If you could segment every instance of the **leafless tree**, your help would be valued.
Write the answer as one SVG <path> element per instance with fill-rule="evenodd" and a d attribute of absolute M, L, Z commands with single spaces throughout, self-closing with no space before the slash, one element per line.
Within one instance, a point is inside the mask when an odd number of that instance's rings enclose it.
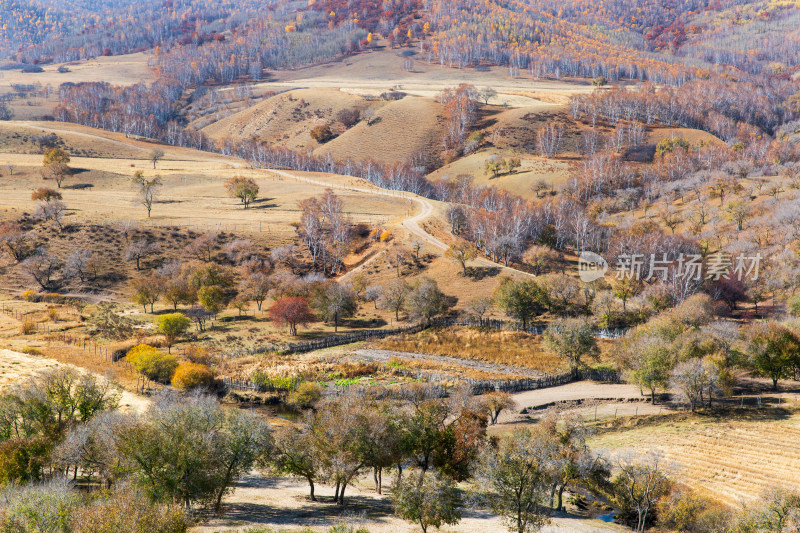
<path fill-rule="evenodd" d="M 225 248 L 226 254 L 229 260 L 237 264 L 240 264 L 254 256 L 254 247 L 252 242 L 247 239 L 237 239 L 228 243 Z"/>
<path fill-rule="evenodd" d="M 493 299 L 486 297 L 482 298 L 477 298 L 470 301 L 467 305 L 466 311 L 473 319 L 478 321 L 479 325 L 483 325 L 484 320 L 486 316 L 490 311 L 493 305 Z"/>
<path fill-rule="evenodd" d="M 86 278 L 90 268 L 93 256 L 92 250 L 84 249 L 75 249 L 70 254 L 65 261 L 64 274 L 64 278 L 71 278 L 78 277 L 83 282 Z"/>
<path fill-rule="evenodd" d="M 141 260 L 159 252 L 161 246 L 157 243 L 152 243 L 143 238 L 131 242 L 125 249 L 124 255 L 127 260 L 136 261 L 136 269 L 141 271 Z"/>
<path fill-rule="evenodd" d="M 648 516 L 655 506 L 659 499 L 667 493 L 671 484 L 667 473 L 664 469 L 662 457 L 654 452 L 643 457 L 639 455 L 625 454 L 619 456 L 616 461 L 616 465 L 619 471 L 618 486 L 622 496 L 633 507 L 633 511 L 637 513 L 637 533 L 645 530 Z"/>
<path fill-rule="evenodd" d="M 64 228 L 64 218 L 66 215 L 67 206 L 62 200 L 51 200 L 41 204 L 34 214 L 34 216 L 42 220 L 50 221 L 62 232 Z"/>
<path fill-rule="evenodd" d="M 543 157 L 552 158 L 557 157 L 561 144 L 563 133 L 563 127 L 551 123 L 549 123 L 538 130 L 536 140 L 537 149 Z"/>
<path fill-rule="evenodd" d="M 153 167 L 155 170 L 157 162 L 163 158 L 165 154 L 163 150 L 159 148 L 155 148 L 150 154 L 150 159 L 153 163 Z"/>
<path fill-rule="evenodd" d="M 4 249 L 15 261 L 21 261 L 29 252 L 29 245 L 32 239 L 31 233 L 23 229 L 19 224 L 12 222 L 5 222 L 0 225 L 0 248 Z"/>
<path fill-rule="evenodd" d="M 47 289 L 51 287 L 53 277 L 61 265 L 56 257 L 52 255 L 44 248 L 38 248 L 34 254 L 22 262 L 21 266 L 24 273 L 36 282 L 43 289 Z"/>
<path fill-rule="evenodd" d="M 383 288 L 379 285 L 371 285 L 365 289 L 364 300 L 368 302 L 372 302 L 377 310 L 378 302 L 382 297 L 383 293 Z"/>
<path fill-rule="evenodd" d="M 208 233 L 197 236 L 187 247 L 187 252 L 198 259 L 205 262 L 211 262 L 212 260 L 214 251 L 218 245 L 219 239 L 218 235 L 215 233 Z"/>

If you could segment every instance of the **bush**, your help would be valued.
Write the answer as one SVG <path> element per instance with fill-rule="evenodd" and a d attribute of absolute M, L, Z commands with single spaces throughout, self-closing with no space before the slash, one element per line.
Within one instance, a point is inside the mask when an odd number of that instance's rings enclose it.
<path fill-rule="evenodd" d="M 141 493 L 126 490 L 118 491 L 111 494 L 106 493 L 95 499 L 91 505 L 81 506 L 72 513 L 70 532 L 75 533 L 185 533 L 188 528 L 188 521 L 180 506 L 174 505 L 153 503 Z"/>
<path fill-rule="evenodd" d="M 350 128 L 356 125 L 361 119 L 361 111 L 357 108 L 353 108 L 349 109 L 343 109 L 338 113 L 337 118 L 345 127 Z"/>
<path fill-rule="evenodd" d="M 270 376 L 264 373 L 257 372 L 252 375 L 251 380 L 261 386 L 267 388 L 288 391 L 293 391 L 297 389 L 303 381 L 302 378 L 291 376 Z"/>
<path fill-rule="evenodd" d="M 20 327 L 20 331 L 22 335 L 31 335 L 37 332 L 37 326 L 35 322 L 31 321 L 24 321 Z"/>
<path fill-rule="evenodd" d="M 311 382 L 302 382 L 297 388 L 297 389 L 290 393 L 287 402 L 290 406 L 298 408 L 313 408 L 322 396 L 322 389 L 317 383 Z"/>
<path fill-rule="evenodd" d="M 27 290 L 22 293 L 22 299 L 29 302 L 34 302 L 38 301 L 38 296 L 36 292 L 32 290 Z"/>
<path fill-rule="evenodd" d="M 185 357 L 191 362 L 209 366 L 216 361 L 216 357 L 211 354 L 208 350 L 201 346 L 197 345 L 190 345 L 185 347 L 184 353 Z"/>
<path fill-rule="evenodd" d="M 128 360 L 133 367 L 139 372 L 151 380 L 164 383 L 168 383 L 172 378 L 178 365 L 177 359 L 173 356 L 162 352 L 152 346 L 143 344 L 135 347 L 130 350 L 127 355 Z"/>
<path fill-rule="evenodd" d="M 334 134 L 331 129 L 329 125 L 322 125 L 313 127 L 310 133 L 312 138 L 319 143 L 323 144 L 329 141 L 334 138 Z"/>
<path fill-rule="evenodd" d="M 201 364 L 189 362 L 185 362 L 178 365 L 171 380 L 173 387 L 179 388 L 185 390 L 190 390 L 201 387 L 206 388 L 212 386 L 214 379 L 214 374 L 208 366 Z"/>

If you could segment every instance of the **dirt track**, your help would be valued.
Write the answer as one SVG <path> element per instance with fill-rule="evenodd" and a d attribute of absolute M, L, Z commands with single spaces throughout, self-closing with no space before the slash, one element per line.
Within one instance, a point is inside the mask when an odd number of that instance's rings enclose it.
<path fill-rule="evenodd" d="M 86 370 L 70 365 L 64 365 L 53 359 L 45 357 L 26 354 L 5 349 L 0 349 L 0 391 L 39 373 L 43 371 L 61 366 L 70 366 L 82 372 Z M 123 411 L 130 411 L 141 412 L 149 406 L 149 400 L 127 391 L 123 391 L 120 406 Z"/>

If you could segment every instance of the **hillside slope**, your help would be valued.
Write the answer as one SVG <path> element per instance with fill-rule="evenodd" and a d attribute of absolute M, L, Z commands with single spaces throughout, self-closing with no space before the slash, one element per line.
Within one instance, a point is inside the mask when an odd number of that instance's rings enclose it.
<path fill-rule="evenodd" d="M 444 123 L 441 106 L 431 98 L 407 96 L 401 100 L 388 103 L 379 108 L 371 125 L 363 121 L 336 138 L 315 150 L 315 155 L 332 154 L 335 159 L 342 160 L 349 158 L 358 159 L 372 158 L 387 163 L 392 163 L 404 161 L 419 153 L 434 154 L 441 150 L 440 143 L 444 130 Z"/>

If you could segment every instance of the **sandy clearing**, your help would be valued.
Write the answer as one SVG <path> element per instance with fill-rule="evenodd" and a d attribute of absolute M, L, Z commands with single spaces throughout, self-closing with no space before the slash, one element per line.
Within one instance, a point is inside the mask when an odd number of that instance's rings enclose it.
<path fill-rule="evenodd" d="M 493 432 L 497 433 L 509 430 L 519 423 L 529 423 L 534 413 L 522 414 L 522 410 L 533 410 L 562 402 L 567 402 L 561 409 L 582 415 L 586 420 L 601 420 L 618 417 L 659 414 L 671 411 L 668 407 L 660 405 L 652 405 L 642 396 L 637 386 L 628 384 L 614 384 L 589 381 L 582 381 L 560 386 L 511 394 L 517 406 L 515 410 L 501 413 L 497 425 L 493 427 Z M 580 405 L 569 405 L 569 402 L 581 401 Z"/>
<path fill-rule="evenodd" d="M 315 531 L 323 531 L 342 520 L 356 522 L 373 533 L 410 533 L 419 531 L 419 526 L 400 520 L 392 515 L 389 486 L 394 476 L 387 473 L 384 479 L 384 495 L 377 495 L 368 479 L 362 479 L 346 490 L 347 505 L 342 509 L 327 501 L 332 498 L 333 490 L 326 486 L 317 487 L 317 495 L 326 501 L 311 502 L 307 496 L 308 488 L 305 482 L 288 479 L 267 479 L 255 474 L 247 477 L 239 483 L 234 493 L 225 499 L 225 517 L 214 519 L 190 530 L 194 533 L 210 533 L 222 531 L 240 531 L 245 527 L 294 527 L 309 526 Z M 484 511 L 476 510 L 466 510 L 460 523 L 455 526 L 446 526 L 436 530 L 443 532 L 478 533 L 507 531 L 500 518 Z M 620 526 L 582 517 L 562 518 L 554 518 L 552 525 L 541 530 L 545 532 L 589 533 L 627 530 Z"/>
<path fill-rule="evenodd" d="M 82 372 L 86 371 L 73 365 L 64 365 L 53 359 L 31 355 L 0 348 L 0 391 L 22 381 L 43 371 L 61 366 L 67 366 Z M 137 395 L 128 391 L 123 391 L 120 406 L 121 411 L 142 412 L 147 409 L 150 403 L 146 398 Z"/>

